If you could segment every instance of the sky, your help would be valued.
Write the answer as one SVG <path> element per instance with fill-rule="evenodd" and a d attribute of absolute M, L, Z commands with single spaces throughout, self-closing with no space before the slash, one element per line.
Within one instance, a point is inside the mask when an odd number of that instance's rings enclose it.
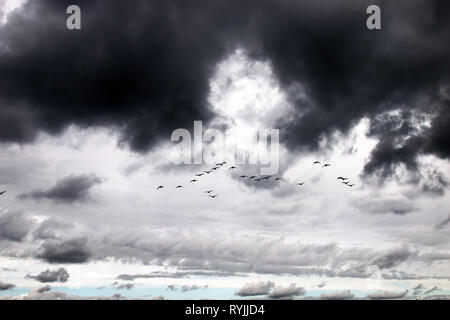
<path fill-rule="evenodd" d="M 450 13 L 448 1 L 269 1 L 132 1 L 26 1 L 0 0 L 0 191 L 7 191 L 0 196 L 0 299 L 448 299 L 450 295 L 449 135 L 450 115 Z M 66 29 L 66 8 L 76 2 L 81 9 L 81 30 Z M 373 3 L 381 7 L 381 30 L 366 29 L 366 8 Z M 189 133 L 183 139 L 187 149 L 174 138 L 174 132 Z M 194 121 L 202 126 L 204 135 L 199 137 Z M 190 163 L 179 163 L 186 151 Z M 253 140 L 257 132 L 268 139 Z"/>

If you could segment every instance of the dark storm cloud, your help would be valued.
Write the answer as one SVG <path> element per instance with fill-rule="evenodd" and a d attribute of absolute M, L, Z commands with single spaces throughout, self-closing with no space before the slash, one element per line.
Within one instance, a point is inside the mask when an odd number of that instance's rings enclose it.
<path fill-rule="evenodd" d="M 8 49 L 0 52 L 0 141 L 23 142 L 32 141 L 40 130 L 55 134 L 71 124 L 77 124 L 83 127 L 97 125 L 114 126 L 121 131 L 121 141 L 138 151 L 148 150 L 161 136 L 168 140 L 173 129 L 192 127 L 192 121 L 197 119 L 208 120 L 211 116 L 205 100 L 209 89 L 208 80 L 216 64 L 223 56 L 229 46 L 225 31 L 233 28 L 235 14 L 240 14 L 223 1 L 190 3 L 183 1 L 166 2 L 137 0 L 131 5 L 122 1 L 76 1 L 82 9 L 82 31 L 69 32 L 66 27 L 66 9 L 73 1 L 60 1 L 40 0 L 28 2 L 23 9 L 10 16 L 9 23 L 0 30 L 0 43 Z"/>
<path fill-rule="evenodd" d="M 31 142 L 40 130 L 55 134 L 73 123 L 82 126 L 113 126 L 120 130 L 121 140 L 135 150 L 145 151 L 176 128 L 191 128 L 192 120 L 212 118 L 206 100 L 209 90 L 208 81 L 216 64 L 238 45 L 246 49 L 251 57 L 271 62 L 274 71 L 295 107 L 295 111 L 279 123 L 283 141 L 291 148 L 317 149 L 320 139 L 338 131 L 345 132 L 365 116 L 372 120 L 370 135 L 380 139 L 364 170 L 369 175 L 389 176 L 396 165 L 403 164 L 411 170 L 417 167 L 417 155 L 432 154 L 449 159 L 448 129 L 450 122 L 449 102 L 450 4 L 446 0 L 356 1 L 337 3 L 328 1 L 266 0 L 238 2 L 221 0 L 203 1 L 134 1 L 132 5 L 122 1 L 77 1 L 82 9 L 82 30 L 70 33 L 65 26 L 65 9 L 72 1 L 31 1 L 21 10 L 11 16 L 8 24 L 0 30 L 0 42 L 5 49 L 0 54 L 0 142 Z M 380 4 L 382 11 L 382 30 L 370 31 L 366 28 L 366 7 L 372 4 Z M 389 116 L 385 111 L 401 110 L 397 116 Z M 425 115 L 430 122 L 429 126 L 420 125 Z"/>
<path fill-rule="evenodd" d="M 33 221 L 29 219 L 26 215 L 20 212 L 7 212 L 0 215 L 0 240 L 6 240 L 18 242 L 22 241 L 26 237 L 33 225 Z"/>
<path fill-rule="evenodd" d="M 35 279 L 36 280 L 43 283 L 52 282 L 67 282 L 70 276 L 66 269 L 62 268 L 60 268 L 56 270 L 50 270 L 48 269 L 42 272 L 35 276 L 29 275 L 27 275 L 27 278 Z"/>
<path fill-rule="evenodd" d="M 62 241 L 63 242 L 49 240 L 43 243 L 40 249 L 41 252 L 36 256 L 50 263 L 84 263 L 88 261 L 91 256 L 91 253 L 87 246 L 87 240 L 83 238 L 73 239 Z"/>
<path fill-rule="evenodd" d="M 15 285 L 10 283 L 6 283 L 0 282 L 0 291 L 5 291 L 11 289 L 15 287 Z"/>
<path fill-rule="evenodd" d="M 19 198 L 23 199 L 27 199 L 29 198 L 37 200 L 44 199 L 50 199 L 59 202 L 71 203 L 81 201 L 85 201 L 89 199 L 89 192 L 91 188 L 97 184 L 101 183 L 101 179 L 92 174 L 92 175 L 69 176 L 64 178 L 57 182 L 55 186 L 47 190 L 41 191 L 37 190 L 32 192 L 19 195 Z"/>

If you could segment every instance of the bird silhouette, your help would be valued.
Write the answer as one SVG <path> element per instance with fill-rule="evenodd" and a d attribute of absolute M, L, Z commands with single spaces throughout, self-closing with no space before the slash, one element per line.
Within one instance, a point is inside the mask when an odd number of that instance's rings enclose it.
<path fill-rule="evenodd" d="M 342 181 L 342 183 L 348 185 L 349 183 L 349 181 Z"/>
<path fill-rule="evenodd" d="M 177 188 L 175 189 L 179 189 L 184 187 L 180 185 L 179 185 L 175 187 Z"/>
<path fill-rule="evenodd" d="M 205 174 L 203 173 L 198 173 L 200 174 L 196 174 L 194 175 L 200 177 Z"/>
<path fill-rule="evenodd" d="M 1 193 L 0 191 L 0 195 L 4 195 L 7 191 L 2 191 Z"/>
<path fill-rule="evenodd" d="M 356 186 L 355 185 L 355 184 L 346 184 L 350 187 Z"/>
<path fill-rule="evenodd" d="M 240 178 L 247 178 L 249 176 L 245 175 L 241 175 Z"/>
<path fill-rule="evenodd" d="M 156 190 L 159 190 L 164 188 L 164 186 L 158 186 Z"/>
<path fill-rule="evenodd" d="M 214 190 L 209 190 L 207 191 L 204 192 L 209 194 Z"/>
<path fill-rule="evenodd" d="M 304 182 L 297 183 L 297 185 L 301 186 L 306 182 L 302 181 Z"/>
<path fill-rule="evenodd" d="M 274 179 L 274 181 L 278 181 L 282 179 L 278 177 Z"/>
<path fill-rule="evenodd" d="M 332 165 L 330 164 L 326 163 L 321 167 L 329 167 Z"/>
<path fill-rule="evenodd" d="M 320 161 L 317 161 L 313 162 L 313 165 L 318 164 L 320 164 Z"/>
<path fill-rule="evenodd" d="M 229 169 L 229 170 L 236 169 L 238 168 L 234 166 L 231 166 Z"/>
<path fill-rule="evenodd" d="M 207 174 L 209 174 L 213 171 L 211 170 L 206 170 L 204 172 Z"/>
<path fill-rule="evenodd" d="M 209 195 L 209 197 L 214 199 L 214 198 L 218 196 L 219 195 Z"/>
<path fill-rule="evenodd" d="M 349 179 L 347 178 L 345 178 L 341 176 L 340 176 L 336 179 L 344 181 Z"/>
<path fill-rule="evenodd" d="M 189 183 L 197 182 L 199 180 L 193 179 L 189 181 L 191 182 Z"/>
<path fill-rule="evenodd" d="M 257 177 L 255 176 L 251 176 L 250 175 L 249 180 L 254 179 Z"/>

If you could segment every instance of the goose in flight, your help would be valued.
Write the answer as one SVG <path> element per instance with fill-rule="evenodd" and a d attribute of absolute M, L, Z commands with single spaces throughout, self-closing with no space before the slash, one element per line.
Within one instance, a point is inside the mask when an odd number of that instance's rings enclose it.
<path fill-rule="evenodd" d="M 179 185 L 175 187 L 177 188 L 175 189 L 179 189 L 184 187 L 180 185 Z"/>
<path fill-rule="evenodd" d="M 349 181 L 342 181 L 343 184 L 348 185 L 349 183 Z"/>
<path fill-rule="evenodd" d="M 189 183 L 197 182 L 199 180 L 193 179 L 189 181 L 191 182 Z"/>
<path fill-rule="evenodd" d="M 346 184 L 350 187 L 356 186 L 355 185 L 355 184 Z"/>
<path fill-rule="evenodd" d="M 204 173 L 209 174 L 213 171 L 211 170 L 205 170 Z"/>
<path fill-rule="evenodd" d="M 320 161 L 317 161 L 313 162 L 313 165 L 318 164 L 320 164 Z"/>
<path fill-rule="evenodd" d="M 164 188 L 164 186 L 158 186 L 156 190 L 159 190 Z"/>
<path fill-rule="evenodd" d="M 252 180 L 250 179 L 255 179 L 257 177 L 255 176 L 251 176 L 247 179 Z"/>
<path fill-rule="evenodd" d="M 209 197 L 214 199 L 214 198 L 218 196 L 219 195 L 209 195 Z"/>
<path fill-rule="evenodd" d="M 326 163 L 321 167 L 329 167 L 332 165 L 330 164 Z"/>
<path fill-rule="evenodd" d="M 198 173 L 200 174 L 196 174 L 194 175 L 200 177 L 205 174 L 203 173 Z"/>
<path fill-rule="evenodd" d="M 340 176 L 336 179 L 344 181 L 349 179 L 347 178 L 345 178 L 341 176 Z"/>
<path fill-rule="evenodd" d="M 274 179 L 274 181 L 278 181 L 282 179 L 278 177 Z"/>
<path fill-rule="evenodd" d="M 229 170 L 236 169 L 238 168 L 234 166 L 231 166 L 229 169 Z"/>
<path fill-rule="evenodd" d="M 0 191 L 0 195 L 4 195 L 7 191 L 2 191 L 1 193 Z"/>
<path fill-rule="evenodd" d="M 214 190 L 209 190 L 207 191 L 204 192 L 209 194 Z"/>
<path fill-rule="evenodd" d="M 245 175 L 241 175 L 240 178 L 247 178 L 249 176 Z"/>
<path fill-rule="evenodd" d="M 300 186 L 301 186 L 306 182 L 303 181 L 299 183 L 296 184 Z"/>

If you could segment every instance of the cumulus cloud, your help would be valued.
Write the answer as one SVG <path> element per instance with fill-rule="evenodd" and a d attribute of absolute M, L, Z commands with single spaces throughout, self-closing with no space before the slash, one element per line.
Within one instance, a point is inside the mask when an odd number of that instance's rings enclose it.
<path fill-rule="evenodd" d="M 11 241 L 18 242 L 22 241 L 27 235 L 34 224 L 34 222 L 30 219 L 22 212 L 8 212 L 10 211 L 2 212 L 0 210 L 0 240 L 7 240 Z"/>
<path fill-rule="evenodd" d="M 55 186 L 47 190 L 43 191 L 38 190 L 19 195 L 19 199 L 35 199 L 33 200 L 48 199 L 53 200 L 57 202 L 66 203 L 82 202 L 88 200 L 90 189 L 97 184 L 101 183 L 101 179 L 92 174 L 90 175 L 74 175 L 66 177 L 57 182 Z"/>
<path fill-rule="evenodd" d="M 10 283 L 6 283 L 0 282 L 0 291 L 5 291 L 11 289 L 15 287 L 15 285 Z"/>
<path fill-rule="evenodd" d="M 406 290 L 402 292 L 397 292 L 381 291 L 371 294 L 367 295 L 367 298 L 372 299 L 399 299 L 405 297 L 408 292 L 408 290 Z"/>
<path fill-rule="evenodd" d="M 236 292 L 235 291 L 235 295 L 243 297 L 254 296 L 263 295 L 267 295 L 274 288 L 275 284 L 271 281 L 263 282 L 265 281 L 261 281 L 259 282 L 252 283 L 250 282 L 245 284 L 241 289 Z"/>
<path fill-rule="evenodd" d="M 354 297 L 350 290 L 345 290 L 345 291 L 329 293 L 323 293 L 320 295 L 321 299 L 332 300 L 339 300 L 350 299 Z"/>
<path fill-rule="evenodd" d="M 26 276 L 29 278 L 34 279 L 40 282 L 46 283 L 49 282 L 63 282 L 61 283 L 67 282 L 70 276 L 66 269 L 62 268 L 60 268 L 56 270 L 50 270 L 48 269 L 42 272 L 35 276 L 29 275 Z"/>
<path fill-rule="evenodd" d="M 272 291 L 268 294 L 268 298 L 275 299 L 291 299 L 295 297 L 300 296 L 305 294 L 305 292 L 304 288 L 293 283 L 287 286 L 278 285 L 274 287 Z"/>
<path fill-rule="evenodd" d="M 83 263 L 88 261 L 91 256 L 91 253 L 87 246 L 87 240 L 84 238 L 78 238 L 62 241 L 56 241 L 48 240 L 42 244 L 40 252 L 37 257 L 42 259 L 50 263 Z"/>

